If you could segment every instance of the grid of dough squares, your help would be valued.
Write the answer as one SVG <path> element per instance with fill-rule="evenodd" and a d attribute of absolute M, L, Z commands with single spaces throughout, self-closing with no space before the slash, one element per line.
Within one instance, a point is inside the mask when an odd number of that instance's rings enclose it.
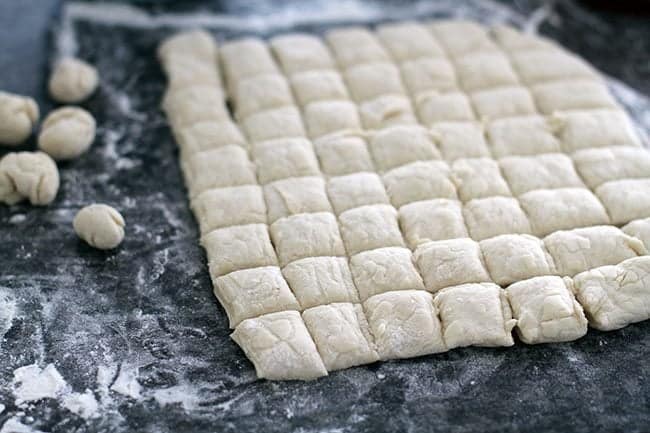
<path fill-rule="evenodd" d="M 229 317 L 233 337 L 253 363 L 259 377 L 271 379 L 314 379 L 331 371 L 382 360 L 420 356 L 464 346 L 511 346 L 513 328 L 525 344 L 574 340 L 587 333 L 587 324 L 602 330 L 616 329 L 650 317 L 650 218 L 650 158 L 624 112 L 617 106 L 598 74 L 582 60 L 543 38 L 526 35 L 508 27 L 485 28 L 468 21 L 440 21 L 427 23 L 404 22 L 379 25 L 374 32 L 357 26 L 330 30 L 323 39 L 309 34 L 283 34 L 266 42 L 252 37 L 226 42 L 219 47 L 207 33 L 194 31 L 173 36 L 161 45 L 158 53 L 170 83 L 163 104 L 180 149 L 181 164 L 194 213 L 199 224 L 215 293 Z"/>

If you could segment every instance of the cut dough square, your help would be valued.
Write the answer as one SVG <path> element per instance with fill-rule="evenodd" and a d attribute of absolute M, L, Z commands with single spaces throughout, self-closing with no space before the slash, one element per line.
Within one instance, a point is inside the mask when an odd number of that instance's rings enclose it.
<path fill-rule="evenodd" d="M 560 81 L 534 85 L 531 89 L 538 108 L 544 114 L 551 114 L 557 111 L 563 111 L 587 109 L 610 108 L 617 108 L 617 104 L 613 98 L 609 93 L 605 85 L 597 81 L 585 80 L 577 80 L 573 81 Z"/>
<path fill-rule="evenodd" d="M 432 126 L 439 122 L 457 122 L 474 120 L 475 118 L 471 105 L 467 97 L 463 93 L 457 92 L 442 93 L 434 92 L 419 95 L 416 99 L 416 103 L 418 116 L 421 122 L 427 126 Z"/>
<path fill-rule="evenodd" d="M 437 198 L 445 198 L 456 199 L 457 195 L 455 187 L 451 177 L 449 166 L 443 161 L 419 161 L 390 170 L 384 174 L 383 179 L 388 194 L 393 205 L 397 208 L 412 202 Z"/>
<path fill-rule="evenodd" d="M 556 113 L 553 119 L 559 135 L 564 151 L 573 152 L 580 149 L 621 145 L 626 146 L 642 146 L 633 126 L 625 113 L 618 110 L 589 110 L 587 111 L 576 111 L 565 113 Z"/>
<path fill-rule="evenodd" d="M 485 119 L 494 119 L 533 115 L 536 114 L 535 104 L 531 94 L 525 87 L 502 87 L 500 88 L 488 89 L 471 93 L 471 100 L 478 117 Z"/>
<path fill-rule="evenodd" d="M 502 286 L 506 286 L 515 282 L 539 276 L 556 274 L 552 258 L 546 250 L 543 242 L 539 239 L 529 235 L 502 235 L 480 241 L 480 246 L 489 272 L 494 282 Z"/>
<path fill-rule="evenodd" d="M 506 234 L 531 234 L 531 226 L 527 217 L 516 199 L 507 197 L 488 197 L 490 198 L 475 199 L 466 203 L 463 209 L 463 213 L 467 227 L 472 238 L 478 241 L 499 235 Z"/>
<path fill-rule="evenodd" d="M 267 266 L 277 266 L 278 261 L 269 236 L 267 226 L 263 224 L 249 224 L 251 225 L 234 226 L 213 230 L 201 238 L 201 242 L 206 251 L 211 276 L 213 280 L 220 276 L 243 269 Z"/>
<path fill-rule="evenodd" d="M 614 226 L 596 226 L 552 233 L 544 238 L 544 244 L 552 256 L 559 274 L 563 276 L 572 276 L 584 271 L 601 266 L 617 264 L 629 258 L 647 254 L 645 247 L 639 239 L 629 236 Z"/>
<path fill-rule="evenodd" d="M 327 370 L 309 333 L 298 311 L 283 311 L 245 320 L 238 325 L 231 337 L 243 350 L 248 358 L 253 362 L 258 377 L 273 380 L 311 380 L 327 375 Z"/>
<path fill-rule="evenodd" d="M 539 190 L 531 191 L 520 196 L 519 200 L 530 220 L 530 224 L 535 235 L 540 237 L 545 236 L 555 231 L 610 223 L 608 215 L 603 206 L 593 193 L 583 188 L 565 188 L 550 190 Z"/>
<path fill-rule="evenodd" d="M 245 38 L 237 40 L 224 42 L 219 48 L 220 57 L 228 86 L 230 90 L 234 90 L 239 80 L 258 75 L 277 73 L 278 69 L 265 42 L 256 38 Z"/>
<path fill-rule="evenodd" d="M 443 58 L 434 58 L 424 57 L 404 62 L 400 66 L 401 74 L 405 86 L 411 95 L 416 96 L 429 92 L 444 92 L 457 90 L 458 86 L 454 69 L 452 64 L 447 60 Z"/>
<path fill-rule="evenodd" d="M 243 119 L 243 127 L 245 132 L 252 142 L 257 142 L 281 138 L 304 137 L 306 134 L 302 122 L 300 114 L 296 107 L 292 106 L 277 108 L 264 111 L 253 114 Z"/>
<path fill-rule="evenodd" d="M 313 338 L 327 370 L 332 371 L 374 362 L 379 360 L 362 306 L 349 303 L 335 303 L 328 305 L 318 306 L 304 311 L 302 317 Z"/>
<path fill-rule="evenodd" d="M 330 178 L 327 187 L 327 192 L 335 212 L 337 215 L 349 209 L 372 204 L 389 204 L 389 200 L 381 180 L 377 174 L 373 173 L 356 173 L 348 175 Z"/>
<path fill-rule="evenodd" d="M 204 235 L 215 229 L 236 225 L 255 224 L 263 224 L 267 223 L 266 214 L 266 206 L 261 188 L 257 184 L 224 188 L 209 189 L 196 196 L 190 203 L 200 227 L 201 234 Z"/>
<path fill-rule="evenodd" d="M 650 218 L 645 218 L 643 219 L 635 220 L 622 227 L 623 232 L 638 239 L 642 241 L 646 249 L 650 250 Z"/>
<path fill-rule="evenodd" d="M 524 117 L 519 117 L 500 119 L 489 122 L 487 128 L 487 135 L 493 155 L 497 158 L 513 155 L 531 155 L 547 153 L 556 153 L 561 151 L 560 144 L 554 135 L 546 119 L 540 116 L 526 116 Z"/>
<path fill-rule="evenodd" d="M 404 61 L 424 57 L 444 57 L 444 52 L 428 30 L 423 26 L 415 22 L 401 22 L 399 23 L 384 24 L 377 27 L 376 32 L 378 37 L 391 55 L 393 59 L 400 63 Z"/>
<path fill-rule="evenodd" d="M 214 121 L 198 122 L 174 132 L 175 137 L 180 147 L 184 158 L 192 155 L 198 152 L 211 150 L 228 145 L 238 145 L 243 147 L 247 147 L 246 140 L 237 125 L 228 119 L 223 121 Z"/>
<path fill-rule="evenodd" d="M 517 321 L 516 330 L 521 340 L 528 344 L 549 343 L 570 341 L 578 339 L 587 333 L 587 320 L 583 310 L 564 280 L 556 276 L 541 276 L 513 284 L 505 289 L 512 309 L 513 316 Z"/>
<path fill-rule="evenodd" d="M 266 314 L 287 310 L 299 310 L 299 305 L 286 282 L 279 268 L 275 266 L 254 268 L 235 271 L 214 280 L 214 293 L 227 313 L 232 329 L 243 320 Z"/>
<path fill-rule="evenodd" d="M 410 99 L 403 95 L 387 94 L 359 104 L 359 113 L 361 117 L 362 123 L 367 130 L 374 130 L 381 129 L 397 125 L 416 125 L 417 121 L 412 109 Z"/>
<path fill-rule="evenodd" d="M 326 39 L 335 56 L 338 63 L 342 68 L 346 68 L 363 63 L 380 62 L 389 61 L 389 55 L 379 43 L 375 36 L 367 29 L 360 27 L 347 27 L 329 31 L 326 35 Z"/>
<path fill-rule="evenodd" d="M 457 188 L 459 197 L 463 201 L 467 201 L 478 198 L 485 198 L 495 196 L 512 196 L 511 192 L 500 171 L 497 162 L 490 158 L 464 158 L 455 160 L 452 166 L 452 176 Z"/>
<path fill-rule="evenodd" d="M 461 204 L 457 200 L 443 199 L 434 199 L 436 200 L 419 201 L 402 206 L 399 211 L 399 215 L 400 223 L 406 240 L 410 248 L 414 249 L 420 244 L 431 241 L 468 237 L 467 231 L 461 210 Z"/>
<path fill-rule="evenodd" d="M 585 149 L 575 152 L 572 156 L 578 172 L 587 185 L 593 189 L 608 181 L 627 179 L 644 178 L 650 178 L 650 153 L 646 149 L 624 146 L 589 149 Z"/>
<path fill-rule="evenodd" d="M 450 20 L 446 21 L 434 21 L 429 27 L 438 40 L 449 54 L 454 57 L 463 55 L 477 51 L 485 52 L 494 51 L 498 51 L 498 47 L 490 38 L 485 28 L 475 22 L 460 20 Z"/>
<path fill-rule="evenodd" d="M 264 186 L 264 195 L 268 208 L 268 220 L 269 224 L 280 218 L 302 213 L 331 212 L 332 210 L 325 189 L 325 181 L 320 177 L 299 177 L 297 178 L 289 178 L 272 182 Z M 232 212 L 239 213 L 239 209 Z"/>
<path fill-rule="evenodd" d="M 436 309 L 433 304 L 431 294 L 425 291 L 417 290 L 407 290 L 382 293 L 374 296 L 365 301 L 364 305 L 371 333 L 374 337 L 377 351 L 381 360 L 406 358 L 447 351 L 447 349 L 441 334 L 441 327 Z"/>
<path fill-rule="evenodd" d="M 252 77 L 240 80 L 236 87 L 236 92 L 233 98 L 236 113 L 238 118 L 244 118 L 249 115 L 270 109 L 294 104 L 292 94 L 286 78 L 279 74 L 266 74 Z"/>
<path fill-rule="evenodd" d="M 293 177 L 311 176 L 320 174 L 318 163 L 312 145 L 308 140 L 301 138 L 289 138 L 287 139 L 278 139 L 261 142 L 254 147 L 253 155 L 256 163 L 258 179 L 261 184 L 265 184 L 277 180 Z"/>
<path fill-rule="evenodd" d="M 200 30 L 192 30 L 183 32 L 173 35 L 160 44 L 157 53 L 159 58 L 165 63 L 169 63 L 172 58 L 181 54 L 188 57 L 198 59 L 205 61 L 214 62 L 217 54 L 216 44 L 213 37 L 207 32 Z"/>
<path fill-rule="evenodd" d="M 574 55 L 558 49 L 551 50 L 545 49 L 544 50 L 520 51 L 512 53 L 511 58 L 514 65 L 523 81 L 528 84 L 534 84 L 549 81 L 573 79 L 598 79 L 599 77 L 593 68 L 581 59 Z"/>
<path fill-rule="evenodd" d="M 596 189 L 596 193 L 598 197 L 602 202 L 610 215 L 612 224 L 620 225 L 625 224 L 635 219 L 650 217 L 650 179 L 629 179 L 606 182 Z"/>
<path fill-rule="evenodd" d="M 428 133 L 424 128 L 417 126 L 396 126 L 379 131 L 372 136 L 369 141 L 369 148 L 379 171 L 385 171 L 411 162 L 424 160 L 439 159 L 440 155 L 437 149 L 429 137 Z"/>
<path fill-rule="evenodd" d="M 331 176 L 345 175 L 357 172 L 369 171 L 373 171 L 373 163 L 365 142 L 362 138 L 354 136 L 330 136 L 314 141 L 314 146 L 324 174 Z"/>
<path fill-rule="evenodd" d="M 524 33 L 508 25 L 496 25 L 491 30 L 491 34 L 496 41 L 504 48 L 509 51 L 526 51 L 547 49 L 552 50 L 558 49 L 557 45 L 554 42 L 547 38 L 530 33 Z"/>
<path fill-rule="evenodd" d="M 386 62 L 382 63 L 370 63 L 358 65 L 345 70 L 344 77 L 353 99 L 359 102 L 368 101 L 383 95 L 392 94 L 404 94 L 405 90 L 401 82 L 399 71 L 395 65 L 391 63 Z"/>
<path fill-rule="evenodd" d="M 312 102 L 327 100 L 349 99 L 348 92 L 344 84 L 340 74 L 336 71 L 324 70 L 314 70 L 298 73 L 290 78 L 291 84 L 298 103 L 303 107 Z"/>
<path fill-rule="evenodd" d="M 546 154 L 535 156 L 513 156 L 504 158 L 498 161 L 504 176 L 508 182 L 513 193 L 517 196 L 536 189 L 551 189 L 569 187 L 585 187 L 577 173 L 573 165 L 571 158 L 563 154 Z"/>
<path fill-rule="evenodd" d="M 308 257 L 327 256 L 344 256 L 345 252 L 336 219 L 333 214 L 326 212 L 319 213 L 299 214 L 279 219 L 270 225 L 270 233 L 277 251 L 281 266 L 285 266 L 293 261 Z"/>
<path fill-rule="evenodd" d="M 446 287 L 469 283 L 493 282 L 486 269 L 482 253 L 478 243 L 468 238 L 429 242 L 420 244 L 415 251 L 414 256 L 419 269 L 422 274 L 426 290 L 435 292 Z"/>
<path fill-rule="evenodd" d="M 392 206 L 386 205 L 370 205 L 348 210 L 342 213 L 339 217 L 339 222 L 342 235 L 348 255 L 352 256 L 360 252 L 383 247 L 400 246 L 404 246 L 404 244 L 397 220 L 397 212 Z"/>
<path fill-rule="evenodd" d="M 322 69 L 333 69 L 335 65 L 329 51 L 321 39 L 313 35 L 297 33 L 291 33 L 273 37 L 270 41 L 270 45 L 280 64 L 287 75 L 292 75 L 299 72 Z"/>
<path fill-rule="evenodd" d="M 182 53 L 175 53 L 169 57 L 169 62 L 163 63 L 163 67 L 167 78 L 167 89 L 177 89 L 185 87 L 200 85 L 201 86 L 212 86 L 222 88 L 222 84 L 215 61 L 217 57 L 213 56 L 207 59 L 202 59 Z"/>
<path fill-rule="evenodd" d="M 238 145 L 229 145 L 212 150 L 194 154 L 182 165 L 191 198 L 208 189 L 253 184 L 257 184 L 253 165 L 248 158 L 246 151 Z"/>
<path fill-rule="evenodd" d="M 282 272 L 301 306 L 304 309 L 335 302 L 359 302 L 359 297 L 353 281 L 347 259 L 343 257 L 308 257 L 290 263 L 283 268 Z"/>
<path fill-rule="evenodd" d="M 516 323 L 512 316 L 505 292 L 497 285 L 490 283 L 476 284 L 472 283 L 449 287 L 437 292 L 434 298 L 434 304 L 440 315 L 444 340 L 448 348 L 472 346 L 493 347 L 514 345 L 511 332 Z"/>
<path fill-rule="evenodd" d="M 650 319 L 650 256 L 645 256 L 626 260 L 618 265 L 606 266 L 582 273 L 574 277 L 574 293 L 585 310 L 590 326 L 603 331 L 619 329 L 633 323 Z"/>
<path fill-rule="evenodd" d="M 482 125 L 474 122 L 450 122 L 446 123 L 439 123 L 433 127 L 433 132 L 437 137 L 436 142 L 444 158 L 451 161 L 464 157 L 480 157 L 489 156 L 489 151 L 484 137 L 484 133 Z"/>
<path fill-rule="evenodd" d="M 517 76 L 511 66 L 507 57 L 496 51 L 491 52 L 474 52 L 455 59 L 456 71 L 463 89 L 470 92 L 483 89 L 514 85 L 518 84 Z"/>
<path fill-rule="evenodd" d="M 361 131 L 361 122 L 356 105 L 349 101 L 342 101 L 324 101 L 312 102 L 305 107 L 304 113 L 305 121 L 310 138 L 317 138 L 329 134 L 340 132 Z"/>
<path fill-rule="evenodd" d="M 173 89 L 166 92 L 163 101 L 162 106 L 174 130 L 191 125 L 195 123 L 208 121 L 219 122 L 229 119 L 229 115 L 225 106 L 223 93 L 220 88 L 213 86 L 195 86 Z"/>
<path fill-rule="evenodd" d="M 415 267 L 411 251 L 401 247 L 387 247 L 358 253 L 350 258 L 350 267 L 362 302 L 374 295 L 390 291 L 405 290 L 424 290 L 422 278 Z"/>

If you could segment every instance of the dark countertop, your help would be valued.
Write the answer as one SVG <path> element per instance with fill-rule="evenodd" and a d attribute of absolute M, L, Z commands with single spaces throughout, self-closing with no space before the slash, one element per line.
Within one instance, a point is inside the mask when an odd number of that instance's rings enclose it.
<path fill-rule="evenodd" d="M 174 144 L 158 106 L 165 83 L 152 52 L 165 31 L 77 23 L 80 55 L 98 66 L 103 79 L 99 92 L 84 105 L 99 119 L 98 139 L 89 153 L 77 160 L 60 165 L 62 185 L 55 203 L 45 208 L 0 205 L 0 432 L 120 432 L 297 431 L 366 432 L 399 431 L 563 432 L 648 431 L 650 423 L 650 379 L 647 374 L 650 352 L 650 320 L 609 334 L 590 330 L 586 337 L 568 344 L 530 346 L 519 344 L 509 349 L 457 349 L 444 354 L 348 369 L 310 383 L 282 383 L 256 380 L 252 366 L 228 336 L 227 319 L 211 293 L 204 257 L 197 241 L 197 229 L 187 205 Z M 650 27 L 646 18 L 587 11 L 576 3 L 560 3 L 551 8 L 540 29 L 645 96 L 650 93 Z M 44 112 L 53 106 L 44 93 L 49 55 L 54 44 L 48 26 L 59 12 L 57 0 L 0 0 L 0 89 L 36 96 Z M 78 208 L 95 200 L 117 206 L 128 221 L 126 241 L 115 252 L 99 252 L 88 247 L 74 236 L 71 221 Z M 240 14 L 252 11 L 260 15 L 272 9 L 266 2 L 251 0 L 243 2 L 190 2 L 169 6 L 169 2 L 140 2 L 150 12 L 204 9 Z M 17 369 L 33 364 L 30 374 L 48 366 L 36 386 L 20 388 L 13 382 Z M 542 16 L 538 1 L 515 1 L 505 3 L 527 16 Z M 29 398 L 28 388 L 49 398 L 21 403 L 16 397 Z M 309 8 L 309 2 L 294 3 L 294 7 Z M 648 116 L 648 111 L 633 113 L 638 117 Z M 33 140 L 23 148 L 34 148 Z"/>

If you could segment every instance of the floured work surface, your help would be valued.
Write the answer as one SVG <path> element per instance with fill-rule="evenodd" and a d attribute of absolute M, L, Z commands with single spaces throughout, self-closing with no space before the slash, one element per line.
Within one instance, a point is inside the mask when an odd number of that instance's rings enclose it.
<path fill-rule="evenodd" d="M 215 293 L 228 315 L 234 338 L 254 364 L 259 377 L 271 379 L 314 379 L 335 370 L 382 360 L 420 356 L 466 346 L 511 346 L 515 330 L 521 341 L 530 344 L 568 341 L 582 337 L 590 326 L 608 331 L 650 318 L 650 258 L 645 247 L 650 244 L 650 170 L 650 157 L 628 118 L 609 93 L 599 74 L 583 61 L 550 42 L 500 26 L 489 30 L 465 20 L 383 24 L 373 32 L 361 27 L 337 28 L 320 37 L 298 33 L 275 36 L 269 42 L 248 38 L 224 42 L 218 47 L 210 35 L 196 31 L 174 36 L 161 45 L 159 55 L 169 80 L 163 106 L 181 151 L 181 161 L 191 205 L 200 226 Z"/>

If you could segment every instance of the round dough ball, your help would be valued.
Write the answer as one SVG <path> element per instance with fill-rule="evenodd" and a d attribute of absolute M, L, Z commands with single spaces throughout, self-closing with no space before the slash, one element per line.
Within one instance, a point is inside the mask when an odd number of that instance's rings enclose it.
<path fill-rule="evenodd" d="M 18 145 L 25 141 L 30 135 L 35 124 L 39 118 L 39 108 L 35 101 L 31 98 L 0 91 L 0 144 L 9 145 Z"/>
<path fill-rule="evenodd" d="M 77 103 L 82 101 L 89 97 L 96 89 L 99 81 L 97 70 L 91 65 L 81 60 L 73 58 L 65 58 L 58 63 L 54 69 L 49 82 L 49 91 L 52 98 L 59 102 L 66 103 Z"/>
<path fill-rule="evenodd" d="M 0 202 L 12 205 L 26 198 L 34 205 L 45 205 L 51 203 L 56 196 L 59 186 L 59 174 L 55 161 L 43 152 L 14 152 L 6 155 L 0 162 Z"/>
<path fill-rule="evenodd" d="M 74 229 L 78 236 L 94 248 L 103 249 L 111 249 L 116 247 L 122 242 L 125 233 L 124 230 L 125 222 L 121 214 L 113 208 L 104 204 L 92 204 L 81 209 L 74 218 L 73 225 Z"/>
<path fill-rule="evenodd" d="M 92 115 L 85 110 L 77 107 L 64 107 L 53 111 L 46 117 L 42 126 L 38 139 L 38 144 L 39 148 L 57 160 L 66 160 L 75 158 L 88 150 L 95 138 L 96 124 Z"/>

